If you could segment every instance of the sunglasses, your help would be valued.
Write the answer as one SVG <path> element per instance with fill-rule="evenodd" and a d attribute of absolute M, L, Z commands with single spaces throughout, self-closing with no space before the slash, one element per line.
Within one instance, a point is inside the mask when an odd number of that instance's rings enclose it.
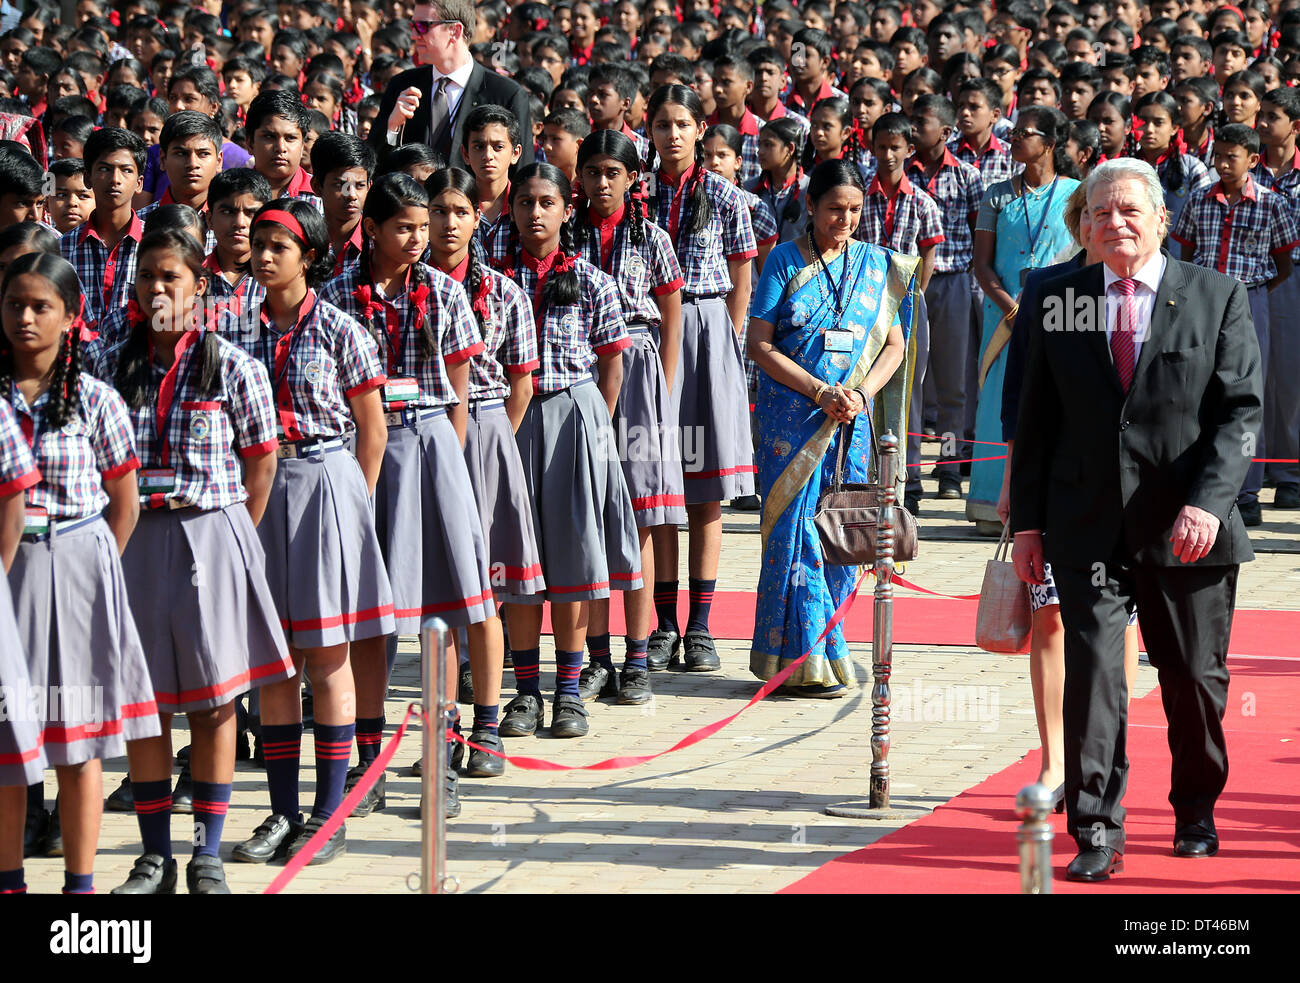
<path fill-rule="evenodd" d="M 1033 128 L 1021 127 L 1016 127 L 1009 132 L 1012 139 L 1032 137 L 1046 137 L 1044 132 Z"/>
<path fill-rule="evenodd" d="M 449 25 L 461 22 L 452 20 L 438 20 L 432 21 L 412 20 L 410 24 L 412 32 L 415 36 L 424 36 L 434 27 L 441 25 Z"/>

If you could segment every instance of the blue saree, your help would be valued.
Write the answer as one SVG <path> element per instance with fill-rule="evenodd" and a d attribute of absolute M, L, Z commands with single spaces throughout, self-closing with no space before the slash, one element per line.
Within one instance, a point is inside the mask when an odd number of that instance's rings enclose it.
<path fill-rule="evenodd" d="M 857 580 L 858 568 L 826 565 L 813 519 L 818 500 L 833 478 L 842 430 L 808 398 L 760 373 L 755 412 L 759 441 L 756 453 L 760 491 L 763 499 L 762 551 L 750 669 L 759 679 L 769 679 L 811 649 L 809 659 L 786 681 L 789 686 L 856 686 L 842 625 L 814 644 Z M 855 240 L 828 267 L 846 305 L 838 326 L 852 330 L 852 351 L 831 353 L 825 350 L 825 329 L 836 326 L 833 292 L 818 264 L 806 265 L 795 242 L 782 243 L 770 253 L 754 298 L 752 316 L 773 323 L 776 349 L 821 380 L 856 389 L 884 347 L 891 325 L 901 323 L 908 349 L 904 361 L 864 414 L 872 421 L 857 420 L 845 461 L 845 481 L 868 482 L 873 448 L 871 433 L 891 431 L 903 441 L 912 365 L 912 317 L 919 260 Z"/>

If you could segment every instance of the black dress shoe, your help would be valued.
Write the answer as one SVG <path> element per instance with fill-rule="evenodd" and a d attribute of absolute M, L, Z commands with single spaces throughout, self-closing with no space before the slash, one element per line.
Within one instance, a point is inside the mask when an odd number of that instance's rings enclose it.
<path fill-rule="evenodd" d="M 293 836 L 302 828 L 301 815 L 295 821 L 279 814 L 273 814 L 256 828 L 252 836 L 247 840 L 235 846 L 232 851 L 232 859 L 249 863 L 265 863 L 285 856 Z"/>
<path fill-rule="evenodd" d="M 619 692 L 617 676 L 613 670 L 599 663 L 593 662 L 584 667 L 579 676 L 579 697 L 585 702 L 591 702 L 603 697 L 617 697 Z"/>
<path fill-rule="evenodd" d="M 117 812 L 134 812 L 133 790 L 129 776 L 124 777 L 118 788 L 107 797 L 104 808 L 108 811 Z"/>
<path fill-rule="evenodd" d="M 653 699 L 649 670 L 638 666 L 634 667 L 625 666 L 622 670 L 620 675 L 618 703 L 622 705 L 644 705 Z"/>
<path fill-rule="evenodd" d="M 223 864 L 219 857 L 207 855 L 198 855 L 191 859 L 186 868 L 186 881 L 188 894 L 217 894 L 230 895 L 231 891 L 225 877 Z"/>
<path fill-rule="evenodd" d="M 23 853 L 24 858 L 43 855 L 45 838 L 49 823 L 49 814 L 43 807 L 27 809 Z"/>
<path fill-rule="evenodd" d="M 911 492 L 907 492 L 904 496 L 904 507 L 915 517 L 919 517 L 920 509 L 921 497 L 919 493 Z"/>
<path fill-rule="evenodd" d="M 177 862 L 170 858 L 163 858 L 160 854 L 146 853 L 135 860 L 134 865 L 125 882 L 111 890 L 111 894 L 175 894 L 177 879 Z"/>
<path fill-rule="evenodd" d="M 187 760 L 181 771 L 172 794 L 172 812 L 180 814 L 193 814 L 193 795 L 194 791 L 191 771 Z"/>
<path fill-rule="evenodd" d="M 474 704 L 473 677 L 469 665 L 465 664 L 460 667 L 458 678 L 458 685 L 457 702 L 464 704 Z"/>
<path fill-rule="evenodd" d="M 386 774 L 381 772 L 375 784 L 368 790 L 352 813 L 353 817 L 363 818 L 374 812 L 384 810 L 386 803 Z M 345 785 L 345 796 L 350 793 L 365 774 L 370 765 L 362 763 L 355 766 L 349 770 Z"/>
<path fill-rule="evenodd" d="M 470 749 L 465 774 L 470 777 L 482 778 L 489 777 L 498 777 L 504 774 L 505 768 L 504 759 L 477 749 Z M 469 739 L 472 743 L 504 753 L 504 747 L 496 730 L 492 728 L 476 728 L 471 731 Z"/>
<path fill-rule="evenodd" d="M 1276 509 L 1285 509 L 1289 510 L 1300 509 L 1300 485 L 1289 483 L 1282 483 L 1277 485 L 1272 507 Z"/>
<path fill-rule="evenodd" d="M 43 848 L 43 855 L 47 857 L 62 857 L 64 853 L 64 848 L 58 802 L 56 798 L 55 806 L 50 812 Z"/>
<path fill-rule="evenodd" d="M 346 854 L 346 844 L 345 825 L 340 825 L 316 853 L 306 864 L 310 866 L 327 863 Z M 288 848 L 287 855 L 290 859 L 302 850 L 325 824 L 329 817 L 311 816 L 303 825 Z"/>
<path fill-rule="evenodd" d="M 1238 503 L 1237 508 L 1245 526 L 1250 527 L 1256 527 L 1262 524 L 1262 513 L 1260 504 L 1256 501 L 1254 502 Z"/>
<path fill-rule="evenodd" d="M 687 631 L 684 637 L 683 670 L 689 672 L 707 672 L 721 670 L 721 664 L 713 639 L 708 632 L 694 631 Z M 670 665 L 676 665 L 675 658 Z"/>
<path fill-rule="evenodd" d="M 576 696 L 570 694 L 556 695 L 553 706 L 550 733 L 553 738 L 573 738 L 585 736 L 589 733 L 588 714 L 582 701 Z"/>
<path fill-rule="evenodd" d="M 1191 823 L 1180 827 L 1175 831 L 1173 852 L 1175 856 L 1181 857 L 1200 858 L 1213 856 L 1218 853 L 1219 843 L 1216 831 L 1212 821 Z"/>
<path fill-rule="evenodd" d="M 962 485 L 960 476 L 945 472 L 938 477 L 939 486 L 936 498 L 942 500 L 960 500 L 962 496 Z"/>
<path fill-rule="evenodd" d="M 730 503 L 731 508 L 743 511 L 757 511 L 761 509 L 761 501 L 758 495 L 748 495 L 732 499 Z"/>
<path fill-rule="evenodd" d="M 498 729 L 499 737 L 516 737 L 533 736 L 544 723 L 544 705 L 539 695 L 528 693 L 516 695 L 506 706 Z"/>
<path fill-rule="evenodd" d="M 647 666 L 650 671 L 663 671 L 677 657 L 682 643 L 680 635 L 676 631 L 656 629 L 649 634 L 647 653 Z"/>
<path fill-rule="evenodd" d="M 1099 847 L 1081 850 L 1068 866 L 1066 874 L 1067 879 L 1074 881 L 1091 882 L 1105 881 L 1113 874 L 1117 874 L 1123 871 L 1123 855 L 1108 847 Z"/>

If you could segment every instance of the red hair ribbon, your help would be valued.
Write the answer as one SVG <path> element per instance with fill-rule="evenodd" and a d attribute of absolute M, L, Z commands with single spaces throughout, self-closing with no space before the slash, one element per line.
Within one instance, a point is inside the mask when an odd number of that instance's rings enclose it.
<path fill-rule="evenodd" d="M 367 321 L 372 320 L 376 311 L 381 309 L 381 305 L 373 299 L 373 292 L 370 284 L 359 284 L 353 292 L 353 297 L 361 307 L 360 316 Z"/>
<path fill-rule="evenodd" d="M 422 330 L 427 316 L 431 291 L 429 286 L 423 282 L 410 289 L 410 299 L 416 310 L 418 328 Z"/>
<path fill-rule="evenodd" d="M 271 209 L 258 215 L 254 221 L 254 225 L 260 224 L 264 222 L 273 222 L 281 225 L 287 230 L 296 235 L 303 243 L 307 243 L 307 238 L 300 223 L 290 212 L 280 209 Z"/>
<path fill-rule="evenodd" d="M 487 297 L 495 282 L 487 270 L 483 268 L 480 272 L 480 279 L 479 286 L 471 302 L 472 309 L 485 323 L 488 319 Z"/>
<path fill-rule="evenodd" d="M 114 9 L 109 12 L 108 17 L 111 24 L 116 27 L 121 27 L 121 14 L 118 10 Z"/>
<path fill-rule="evenodd" d="M 134 328 L 144 323 L 145 319 L 144 313 L 138 302 L 135 298 L 131 298 L 128 302 L 126 310 L 128 323 Z"/>

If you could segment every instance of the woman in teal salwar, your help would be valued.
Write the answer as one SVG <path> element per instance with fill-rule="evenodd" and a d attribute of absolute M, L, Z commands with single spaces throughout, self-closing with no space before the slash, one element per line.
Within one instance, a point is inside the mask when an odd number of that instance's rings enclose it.
<path fill-rule="evenodd" d="M 1001 430 L 1002 383 L 1006 361 L 1006 348 L 1025 272 L 1057 263 L 1059 251 L 1074 244 L 1063 219 L 1067 201 L 1078 183 L 1076 166 L 1066 150 L 1069 123 L 1061 112 L 1047 107 L 1033 106 L 1021 110 L 1011 134 L 1012 158 L 1025 165 L 1022 174 L 989 186 L 977 218 L 974 241 L 973 271 L 984 293 L 978 393 L 974 458 L 997 456 Z M 1003 526 L 996 509 L 1006 460 L 974 461 L 965 513 L 982 534 L 999 535 Z"/>
<path fill-rule="evenodd" d="M 818 642 L 832 615 L 852 590 L 859 569 L 826 565 L 813 519 L 818 499 L 831 483 L 845 423 L 855 421 L 845 463 L 845 481 L 867 482 L 873 449 L 871 432 L 904 434 L 910 369 L 907 357 L 918 260 L 852 239 L 861 215 L 865 189 L 857 168 L 834 159 L 817 166 L 807 184 L 810 234 L 775 247 L 769 256 L 754 296 L 748 335 L 748 354 L 761 370 L 755 412 L 759 443 L 756 454 L 762 503 L 762 549 L 751 669 L 759 679 L 770 679 L 811 648 L 809 659 L 787 680 L 785 692 L 814 697 L 837 697 L 856 684 L 842 625 Z"/>

